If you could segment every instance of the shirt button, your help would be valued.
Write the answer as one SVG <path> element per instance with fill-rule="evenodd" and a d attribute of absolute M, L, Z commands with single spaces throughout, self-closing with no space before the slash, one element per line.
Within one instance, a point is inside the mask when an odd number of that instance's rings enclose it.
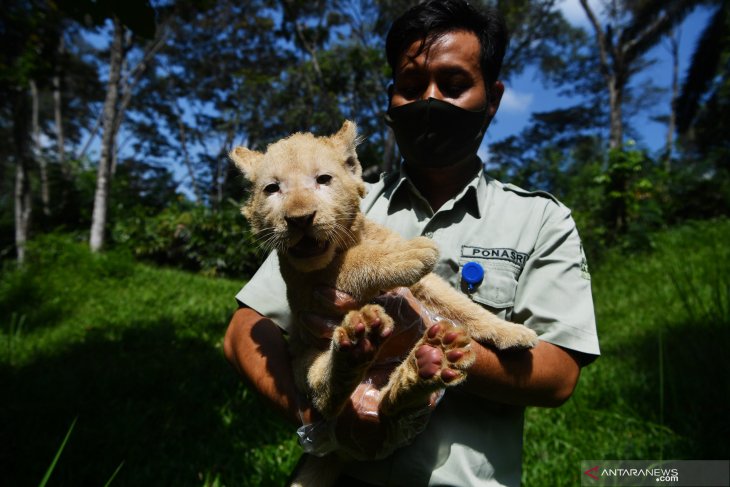
<path fill-rule="evenodd" d="M 433 238 L 434 234 L 434 233 L 429 231 L 429 232 L 424 233 L 426 234 L 424 235 L 429 238 Z"/>

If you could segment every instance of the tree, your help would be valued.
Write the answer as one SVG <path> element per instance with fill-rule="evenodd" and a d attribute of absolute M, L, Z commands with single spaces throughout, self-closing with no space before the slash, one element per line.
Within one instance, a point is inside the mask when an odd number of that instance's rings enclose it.
<path fill-rule="evenodd" d="M 673 172 L 672 196 L 677 202 L 672 210 L 674 219 L 705 218 L 717 215 L 727 215 L 730 208 L 730 144 L 726 135 L 730 130 L 727 114 L 730 108 L 730 6 L 727 2 L 712 2 L 717 4 L 698 40 L 676 104 L 677 118 L 677 129 L 682 157 Z"/>
<path fill-rule="evenodd" d="M 616 149 L 622 147 L 624 134 L 624 120 L 623 111 L 627 86 L 634 75 L 649 64 L 643 56 L 653 47 L 699 3 L 697 0 L 677 0 L 670 2 L 659 0 L 647 0 L 640 2 L 633 2 L 612 0 L 605 8 L 608 18 L 607 25 L 603 27 L 598 17 L 586 0 L 579 0 L 593 28 L 600 62 L 600 72 L 603 78 L 608 96 L 610 121 L 609 140 L 609 148 Z"/>
<path fill-rule="evenodd" d="M 700 36 L 678 98 L 676 104 L 676 108 L 678 119 L 677 130 L 681 135 L 686 135 L 692 126 L 701 107 L 703 98 L 707 95 L 715 96 L 719 93 L 723 78 L 727 79 L 727 58 L 730 51 L 730 4 L 726 2 L 716 2 L 720 3 Z"/>
<path fill-rule="evenodd" d="M 620 150 L 624 143 L 624 110 L 626 106 L 628 86 L 633 76 L 650 64 L 643 56 L 681 21 L 699 2 L 695 0 L 678 0 L 671 2 L 659 0 L 646 0 L 639 2 L 612 0 L 604 6 L 608 20 L 604 28 L 596 14 L 586 0 L 579 0 L 594 31 L 595 44 L 597 48 L 600 70 L 608 96 L 609 120 L 609 150 Z M 624 198 L 614 198 L 610 200 L 611 207 L 609 213 L 613 229 L 619 232 L 625 231 L 627 220 L 627 209 Z M 618 173 L 607 188 L 610 194 L 626 194 L 628 180 Z"/>
<path fill-rule="evenodd" d="M 47 168 L 41 159 L 39 149 L 40 131 L 38 115 L 39 108 L 39 80 L 44 79 L 48 71 L 48 55 L 55 47 L 55 37 L 56 17 L 52 9 L 43 1 L 33 2 L 8 2 L 2 9 L 0 40 L 4 46 L 0 60 L 0 93 L 2 112 L 11 125 L 9 133 L 12 146 L 6 155 L 14 162 L 15 169 L 14 204 L 15 242 L 17 261 L 23 263 L 25 256 L 25 248 L 29 233 L 32 213 L 31 172 L 36 165 L 40 168 L 44 209 L 48 206 Z"/>
<path fill-rule="evenodd" d="M 106 12 L 98 13 L 110 15 L 112 24 L 112 39 L 109 52 L 109 73 L 103 111 L 103 133 L 101 141 L 101 152 L 98 166 L 96 190 L 94 196 L 92 220 L 89 240 L 91 251 L 99 251 L 103 247 L 105 236 L 110 185 L 116 158 L 117 136 L 136 85 L 151 60 L 162 47 L 167 33 L 164 24 L 157 27 L 154 37 L 144 48 L 140 59 L 134 67 L 123 73 L 123 68 L 134 39 L 134 33 L 127 34 L 121 17 L 114 9 Z M 154 14 L 146 0 L 141 0 L 136 5 L 138 15 L 154 18 Z M 133 4 L 125 6 L 123 11 L 128 17 L 134 10 L 129 10 Z M 131 25 L 137 25 L 138 19 Z"/>

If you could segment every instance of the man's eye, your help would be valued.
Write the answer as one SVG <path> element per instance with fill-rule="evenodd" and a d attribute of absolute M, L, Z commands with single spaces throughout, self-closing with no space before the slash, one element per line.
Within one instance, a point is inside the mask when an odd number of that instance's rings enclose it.
<path fill-rule="evenodd" d="M 276 193 L 280 191 L 280 187 L 278 183 L 268 183 L 263 189 L 264 193 L 271 194 Z"/>
<path fill-rule="evenodd" d="M 466 91 L 469 87 L 464 84 L 452 84 L 446 86 L 441 90 L 443 94 L 449 97 L 453 98 L 457 98 Z"/>
<path fill-rule="evenodd" d="M 331 175 L 327 174 L 322 174 L 318 176 L 317 176 L 316 180 L 317 184 L 324 185 L 328 185 L 332 180 L 333 179 Z"/>
<path fill-rule="evenodd" d="M 398 88 L 398 93 L 402 96 L 407 99 L 411 99 L 416 98 L 420 95 L 420 88 L 416 86 L 403 86 Z"/>

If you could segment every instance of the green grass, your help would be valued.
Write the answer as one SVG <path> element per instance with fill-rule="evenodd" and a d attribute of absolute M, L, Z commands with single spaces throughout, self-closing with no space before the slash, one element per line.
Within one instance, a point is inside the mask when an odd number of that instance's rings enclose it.
<path fill-rule="evenodd" d="M 627 256 L 613 251 L 592 275 L 592 279 L 602 357 L 583 370 L 577 390 L 568 403 L 557 409 L 528 408 L 525 433 L 523 485 L 580 485 L 580 460 L 604 459 L 727 459 L 730 455 L 727 439 L 730 435 L 730 359 L 730 223 L 725 219 L 685 225 L 656 236 L 654 252 Z"/>
<path fill-rule="evenodd" d="M 222 356 L 221 343 L 241 282 L 210 278 L 137 264 L 124 254 L 90 255 L 83 246 L 55 236 L 34 242 L 28 267 L 22 270 L 5 268 L 0 277 L 0 459 L 2 485 L 39 485 L 75 417 L 76 423 L 47 485 L 104 485 L 123 463 L 111 485 L 241 486 L 280 485 L 299 455 L 292 428 L 278 420 L 237 378 Z M 706 459 L 729 458 L 730 372 L 730 221 L 717 220 L 684 226 L 656 236 L 654 252 L 634 255 L 610 254 L 593 273 L 594 295 L 603 357 L 584 369 L 577 391 L 568 403 L 557 409 L 528 408 L 525 428 L 523 485 L 530 486 L 579 485 L 581 459 Z"/>
<path fill-rule="evenodd" d="M 79 418 L 48 485 L 103 485 L 119 465 L 124 462 L 112 485 L 276 485 L 293 466 L 298 453 L 291 428 L 278 421 L 238 379 L 222 355 L 221 340 L 235 304 L 233 297 L 241 283 L 141 265 L 121 254 L 90 255 L 82 245 L 70 244 L 63 239 L 47 238 L 36 243 L 26 270 L 5 269 L 0 278 L 0 384 L 3 399 L 0 403 L 0 463 L 3 485 L 38 485 L 73 419 Z"/>

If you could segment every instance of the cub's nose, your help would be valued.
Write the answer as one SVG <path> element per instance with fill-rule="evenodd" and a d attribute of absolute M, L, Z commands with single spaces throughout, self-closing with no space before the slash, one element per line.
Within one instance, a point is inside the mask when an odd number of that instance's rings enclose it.
<path fill-rule="evenodd" d="M 292 217 L 285 217 L 287 224 L 291 227 L 301 229 L 306 229 L 312 225 L 316 214 L 316 211 L 310 214 Z"/>

